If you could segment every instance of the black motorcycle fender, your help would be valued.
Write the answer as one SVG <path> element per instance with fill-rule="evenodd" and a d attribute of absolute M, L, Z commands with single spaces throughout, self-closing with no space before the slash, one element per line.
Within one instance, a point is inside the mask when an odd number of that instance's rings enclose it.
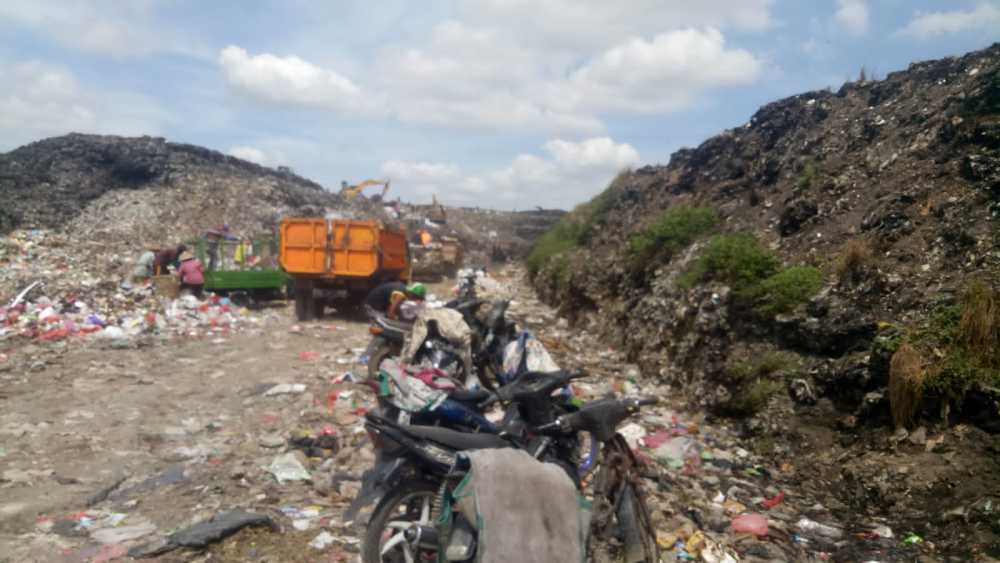
<path fill-rule="evenodd" d="M 361 489 L 345 513 L 345 520 L 354 520 L 360 510 L 377 502 L 389 491 L 393 489 L 396 485 L 409 471 L 413 463 L 402 457 L 395 457 L 382 461 L 378 461 L 373 468 L 365 471 L 362 476 L 362 485 Z"/>

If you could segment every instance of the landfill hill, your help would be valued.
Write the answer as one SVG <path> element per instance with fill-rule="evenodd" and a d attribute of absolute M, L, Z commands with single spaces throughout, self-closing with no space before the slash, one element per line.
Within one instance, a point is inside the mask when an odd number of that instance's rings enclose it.
<path fill-rule="evenodd" d="M 104 136 L 74 133 L 30 143 L 0 156 L 0 235 L 0 242 L 0 264 L 7 262 L 3 256 L 23 254 L 26 236 L 39 245 L 36 267 L 25 271 L 0 273 L 0 297 L 9 297 L 41 275 L 51 281 L 69 274 L 91 278 L 122 278 L 144 245 L 165 246 L 196 238 L 207 230 L 227 222 L 236 233 L 253 235 L 274 230 L 283 216 L 311 215 L 391 221 L 380 203 L 363 196 L 349 201 L 284 168 L 272 169 L 198 146 L 170 142 L 162 138 Z M 449 222 L 450 230 L 473 252 L 470 256 L 484 262 L 490 247 L 490 230 L 512 245 L 515 256 L 526 251 L 533 239 L 559 218 L 559 213 L 525 214 L 485 210 L 457 210 Z M 421 221 L 423 207 L 403 204 L 402 209 L 406 218 Z M 53 236 L 40 238 L 33 230 L 51 232 Z"/>
<path fill-rule="evenodd" d="M 833 90 L 808 92 L 764 105 L 746 123 L 672 155 L 667 165 L 649 165 L 619 176 L 604 193 L 569 214 L 537 243 L 528 261 L 534 284 L 546 300 L 627 352 L 628 356 L 697 406 L 742 423 L 745 439 L 759 452 L 799 461 L 799 476 L 813 488 L 827 488 L 849 515 L 866 511 L 913 519 L 915 530 L 954 545 L 966 541 L 998 547 L 995 507 L 1000 486 L 1000 370 L 1000 308 L 996 307 L 1000 237 L 1000 43 L 962 56 L 917 63 L 882 80 L 858 80 Z"/>
<path fill-rule="evenodd" d="M 0 155 L 0 195 L 11 204 L 0 211 L 0 234 L 15 228 L 40 228 L 57 229 L 69 226 L 80 237 L 110 236 L 115 242 L 125 237 L 134 244 L 165 242 L 186 238 L 226 221 L 242 232 L 252 232 L 274 223 L 284 212 L 316 210 L 340 205 L 339 196 L 325 192 L 320 185 L 287 171 L 274 170 L 198 146 L 168 142 L 164 138 L 100 136 L 73 134 L 41 140 Z"/>

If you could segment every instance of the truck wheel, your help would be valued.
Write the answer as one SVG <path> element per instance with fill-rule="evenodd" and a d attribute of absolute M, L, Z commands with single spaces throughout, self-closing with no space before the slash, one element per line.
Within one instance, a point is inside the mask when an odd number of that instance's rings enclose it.
<path fill-rule="evenodd" d="M 311 321 L 314 318 L 316 305 L 314 294 L 311 284 L 305 283 L 299 283 L 295 289 L 295 308 L 296 318 L 301 322 Z"/>

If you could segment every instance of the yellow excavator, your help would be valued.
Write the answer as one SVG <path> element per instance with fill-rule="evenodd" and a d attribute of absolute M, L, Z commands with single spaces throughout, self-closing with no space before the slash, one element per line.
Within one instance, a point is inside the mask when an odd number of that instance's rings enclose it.
<path fill-rule="evenodd" d="M 363 192 L 364 189 L 370 186 L 384 186 L 379 197 L 384 200 L 385 196 L 389 189 L 391 182 L 387 179 L 383 180 L 375 179 L 367 179 L 353 186 L 348 185 L 346 181 L 342 181 L 342 186 L 340 194 L 345 197 L 348 201 L 352 200 Z"/>

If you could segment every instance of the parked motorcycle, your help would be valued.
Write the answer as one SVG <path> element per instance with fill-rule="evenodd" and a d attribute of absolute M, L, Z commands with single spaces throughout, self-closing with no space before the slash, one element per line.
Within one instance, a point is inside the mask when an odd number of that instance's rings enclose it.
<path fill-rule="evenodd" d="M 461 538 L 438 538 L 432 524 L 440 514 L 440 498 L 456 483 L 456 455 L 463 450 L 515 447 L 525 449 L 536 458 L 557 463 L 567 471 L 579 488 L 582 473 L 588 469 L 578 464 L 579 433 L 589 433 L 600 447 L 602 463 L 594 482 L 595 512 L 593 532 L 596 537 L 606 541 L 614 537 L 624 546 L 622 557 L 630 563 L 658 561 L 658 552 L 649 514 L 640 492 L 636 461 L 623 437 L 616 431 L 617 426 L 641 407 L 655 403 L 655 399 L 602 400 L 590 403 L 574 413 L 567 409 L 558 416 L 559 408 L 550 395 L 575 377 L 561 374 L 526 374 L 518 381 L 498 390 L 496 400 L 512 404 L 503 427 L 510 430 L 499 435 L 467 434 L 446 429 L 399 425 L 374 415 L 367 417 L 366 426 L 376 447 L 376 468 L 357 499 L 385 493 L 372 515 L 365 540 L 364 559 L 366 563 L 435 555 L 443 547 L 448 555 L 468 552 L 469 531 L 460 525 L 456 527 Z"/>
<path fill-rule="evenodd" d="M 491 443 L 495 447 L 511 447 L 514 440 L 526 447 L 537 447 L 534 437 L 525 434 L 527 426 L 552 422 L 560 414 L 576 408 L 563 397 L 551 397 L 553 391 L 566 386 L 572 379 L 584 376 L 562 372 L 555 374 L 527 374 L 497 391 L 503 398 L 487 393 L 489 398 L 476 407 L 481 411 L 500 400 L 512 404 L 493 433 L 487 429 L 477 434 L 459 431 L 450 428 L 400 424 L 397 418 L 378 412 L 367 413 L 365 425 L 374 447 L 376 456 L 375 466 L 364 475 L 362 488 L 349 509 L 347 517 L 352 519 L 357 511 L 399 486 L 403 481 L 426 480 L 426 475 L 440 475 L 449 468 L 431 465 L 418 452 L 427 450 L 434 451 L 434 444 L 444 441 L 444 445 L 455 450 L 480 449 Z M 426 438 L 432 445 L 424 449 L 405 446 L 426 439 L 408 437 L 411 431 L 438 438 Z M 569 460 L 574 452 L 564 451 L 563 455 Z M 571 468 L 571 472 L 574 477 L 578 473 Z M 480 442 L 476 436 L 484 436 Z"/>
<path fill-rule="evenodd" d="M 372 336 L 365 353 L 367 360 L 367 374 L 370 381 L 377 379 L 378 373 L 383 361 L 392 357 L 398 357 L 401 352 L 405 338 L 412 328 L 412 322 L 406 322 L 393 320 L 383 315 L 372 315 L 369 330 Z"/>
<path fill-rule="evenodd" d="M 467 519 L 457 517 L 447 535 L 442 535 L 437 524 L 444 498 L 463 478 L 469 466 L 460 454 L 466 450 L 525 446 L 524 442 L 509 435 L 464 434 L 442 429 L 380 424 L 373 420 L 369 429 L 383 440 L 392 441 L 402 453 L 391 464 L 384 476 L 397 475 L 395 483 L 376 508 L 368 525 L 363 550 L 363 562 L 434 560 L 442 549 L 445 561 L 466 561 L 474 558 L 477 545 L 477 530 Z M 552 441 L 534 442 L 531 452 L 542 460 L 547 458 L 547 448 L 580 432 L 591 433 L 601 445 L 601 465 L 594 482 L 591 536 L 606 545 L 615 541 L 622 547 L 611 559 L 630 563 L 653 563 L 659 561 L 659 550 L 649 511 L 641 492 L 636 460 L 624 439 L 616 430 L 617 426 L 643 406 L 654 404 L 657 399 L 604 399 L 586 405 L 578 411 L 561 416 L 551 423 L 537 427 L 532 430 Z M 411 474 L 404 469 L 410 463 Z"/>

